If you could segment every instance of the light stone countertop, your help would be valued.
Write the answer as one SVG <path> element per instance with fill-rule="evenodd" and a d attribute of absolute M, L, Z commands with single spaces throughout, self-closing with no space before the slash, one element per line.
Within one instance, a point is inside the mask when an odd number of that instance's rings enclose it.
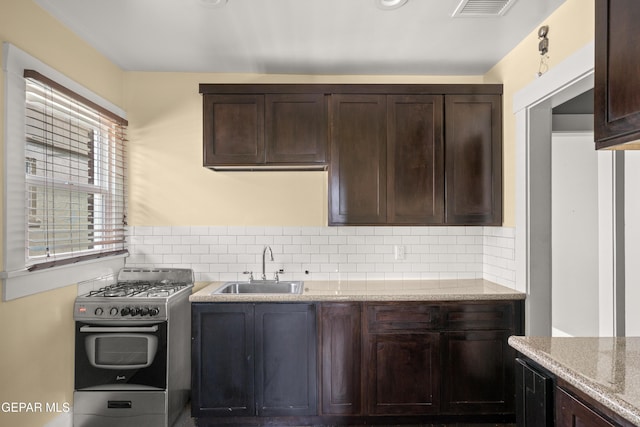
<path fill-rule="evenodd" d="M 285 302 L 308 301 L 428 301 L 519 300 L 526 298 L 524 293 L 481 279 L 467 279 L 463 280 L 387 280 L 365 281 L 304 281 L 304 292 L 300 295 L 278 294 L 211 294 L 225 282 L 212 282 L 190 296 L 190 302 Z"/>
<path fill-rule="evenodd" d="M 640 425 L 640 337 L 616 338 L 546 337 L 527 337 L 513 336 L 508 339 L 511 346 L 532 360 L 602 404 L 636 425 Z"/>

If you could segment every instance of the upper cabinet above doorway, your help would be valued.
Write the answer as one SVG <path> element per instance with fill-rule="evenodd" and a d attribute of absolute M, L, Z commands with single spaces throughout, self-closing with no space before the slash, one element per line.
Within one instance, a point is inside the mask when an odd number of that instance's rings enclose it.
<path fill-rule="evenodd" d="M 595 0 L 595 82 L 594 127 L 596 149 L 640 149 L 640 30 L 637 24 L 640 20 L 640 3 L 636 0 Z"/>

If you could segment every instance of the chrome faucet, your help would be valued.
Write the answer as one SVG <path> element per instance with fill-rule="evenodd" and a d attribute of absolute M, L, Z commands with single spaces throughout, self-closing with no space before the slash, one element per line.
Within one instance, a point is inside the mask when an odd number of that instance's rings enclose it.
<path fill-rule="evenodd" d="M 265 246 L 263 250 L 262 259 L 262 280 L 266 280 L 265 263 L 265 259 L 267 251 L 268 249 L 270 256 L 270 261 L 274 261 L 272 250 L 269 246 Z"/>

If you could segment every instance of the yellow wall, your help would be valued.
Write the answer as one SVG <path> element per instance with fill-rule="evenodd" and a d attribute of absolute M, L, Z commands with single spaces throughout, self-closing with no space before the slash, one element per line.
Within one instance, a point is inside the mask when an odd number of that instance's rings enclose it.
<path fill-rule="evenodd" d="M 515 226 L 515 117 L 513 113 L 513 96 L 537 78 L 540 61 L 540 56 L 538 52 L 537 28 L 485 75 L 485 83 L 503 83 L 504 92 L 503 97 L 503 111 L 504 117 L 503 134 L 504 146 L 503 150 L 504 172 L 504 226 Z M 593 40 L 595 27 L 594 14 L 595 9 L 594 0 L 568 0 L 553 14 L 539 25 L 549 25 L 549 57 L 548 64 L 551 69 L 572 54 Z"/>
<path fill-rule="evenodd" d="M 66 287 L 34 296 L 8 302 L 0 302 L 0 405 L 5 402 L 42 403 L 43 412 L 27 413 L 7 413 L 0 410 L 0 426 L 40 427 L 59 414 L 52 412 L 46 413 L 46 403 L 57 403 L 62 410 L 62 404 L 73 402 L 73 338 L 74 330 L 72 316 L 73 301 L 77 293 L 77 287 L 71 284 Z M 117 105 L 123 107 L 123 97 L 124 73 L 110 62 L 66 29 L 30 0 L 0 0 L 0 42 L 9 42 L 63 73 Z M 0 74 L 0 136 L 3 139 L 4 95 L 4 76 Z"/>

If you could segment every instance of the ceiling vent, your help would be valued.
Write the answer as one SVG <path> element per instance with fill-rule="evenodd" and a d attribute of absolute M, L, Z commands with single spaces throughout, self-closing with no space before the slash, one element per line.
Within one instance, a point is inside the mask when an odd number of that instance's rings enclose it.
<path fill-rule="evenodd" d="M 452 17 L 496 17 L 505 15 L 508 10 L 517 0 L 462 0 L 453 13 Z"/>

